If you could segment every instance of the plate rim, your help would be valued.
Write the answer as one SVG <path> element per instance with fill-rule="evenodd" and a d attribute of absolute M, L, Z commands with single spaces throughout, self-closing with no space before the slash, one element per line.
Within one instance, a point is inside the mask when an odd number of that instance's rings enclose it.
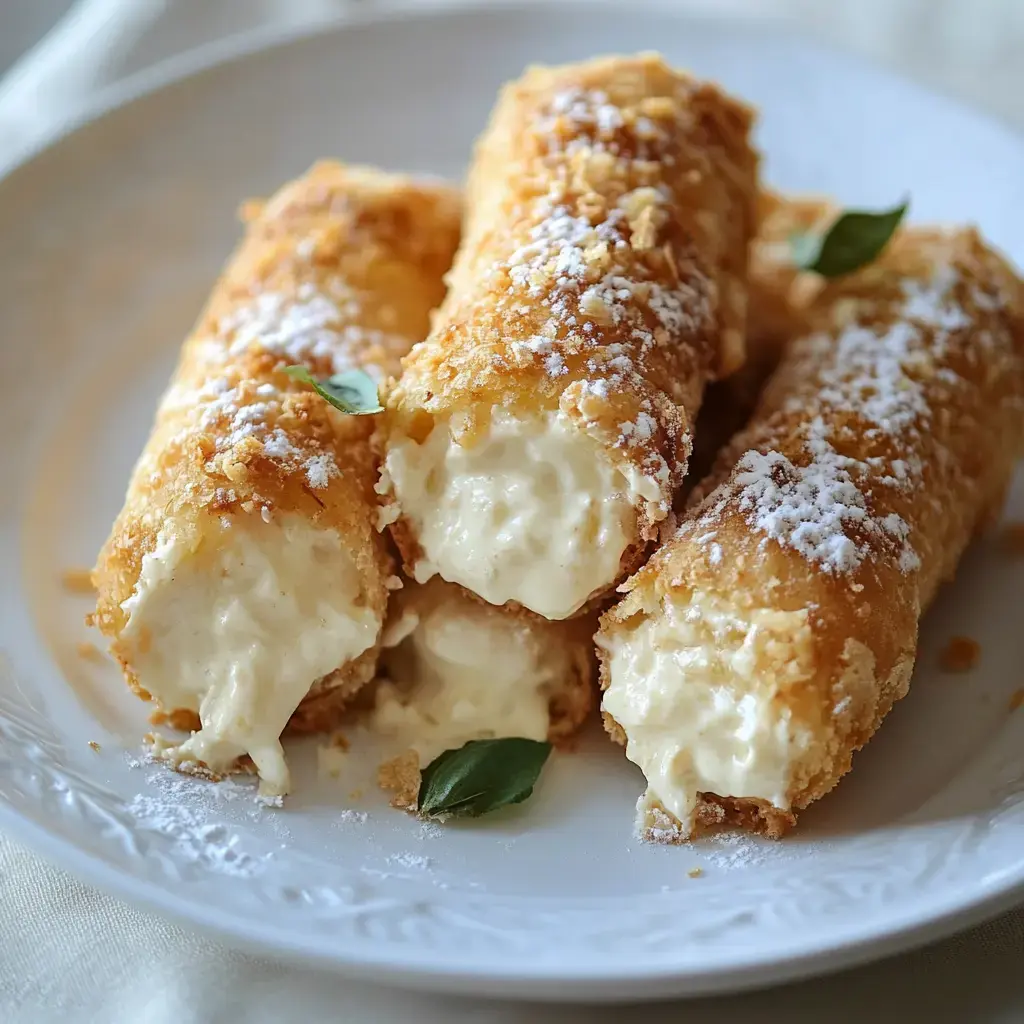
<path fill-rule="evenodd" d="M 883 933 L 871 932 L 784 959 L 769 959 L 759 950 L 741 962 L 720 966 L 660 967 L 647 971 L 632 969 L 613 976 L 603 966 L 592 970 L 540 964 L 531 971 L 467 971 L 447 962 L 413 966 L 385 955 L 348 956 L 272 941 L 271 937 L 247 934 L 231 914 L 203 904 L 178 902 L 168 887 L 120 873 L 97 856 L 73 846 L 0 802 L 0 826 L 4 833 L 74 877 L 146 911 L 157 913 L 185 928 L 193 928 L 254 955 L 270 956 L 307 969 L 313 968 L 364 981 L 442 994 L 454 992 L 522 1001 L 538 999 L 564 1003 L 619 1003 L 737 993 L 830 974 L 908 952 L 986 921 L 1017 904 L 1024 893 L 1024 873 L 1005 887 L 975 902 L 952 898 L 916 914 L 907 913 L 899 924 Z"/>
<path fill-rule="evenodd" d="M 531 969 L 462 969 L 458 964 L 401 962 L 391 954 L 368 955 L 317 950 L 282 941 L 287 933 L 250 935 L 229 912 L 196 903 L 181 903 L 168 887 L 120 873 L 100 857 L 74 846 L 0 800 L 0 826 L 5 834 L 64 870 L 111 895 L 250 951 L 356 978 L 438 992 L 454 991 L 511 998 L 574 1001 L 605 1002 L 703 995 L 761 987 L 859 965 L 920 946 L 991 918 L 1024 899 L 1024 868 L 978 899 L 964 893 L 897 916 L 882 931 L 866 929 L 837 943 L 778 959 L 761 949 L 727 965 L 658 967 L 645 971 L 634 962 L 617 975 L 601 969 L 539 964 Z M 359 26 L 466 16 L 488 17 L 511 13 L 540 16 L 549 4 L 540 0 L 398 0 L 382 6 L 370 5 L 333 13 L 298 26 L 263 26 L 186 50 L 105 87 L 0 163 L 0 193 L 12 178 L 79 131 L 129 105 L 209 71 L 318 36 L 339 34 Z M 659 0 L 641 0 L 641 7 L 684 22 L 719 25 L 738 35 L 767 34 L 793 39 L 836 60 L 932 96 L 1015 143 L 1024 154 L 1024 138 L 1002 120 L 958 98 L 895 73 L 880 63 L 822 44 L 792 24 L 760 18 L 743 21 L 727 15 L 681 10 Z M 613 10 L 612 0 L 573 0 L 576 6 Z"/>

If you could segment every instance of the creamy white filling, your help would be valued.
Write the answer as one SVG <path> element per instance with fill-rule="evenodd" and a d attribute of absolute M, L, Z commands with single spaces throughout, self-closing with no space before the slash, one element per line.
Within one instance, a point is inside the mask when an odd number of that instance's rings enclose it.
<path fill-rule="evenodd" d="M 610 584 L 618 575 L 621 555 L 636 538 L 636 506 L 644 500 L 631 481 L 609 461 L 598 442 L 579 429 L 560 411 L 525 418 L 495 408 L 488 431 L 467 448 L 454 441 L 444 423 L 438 423 L 422 445 L 407 437 L 391 442 L 384 469 L 402 514 L 411 521 L 424 556 L 414 569 L 420 583 L 436 574 L 462 585 L 496 606 L 512 600 L 548 618 L 561 620 L 579 609 L 592 593 Z"/>
<path fill-rule="evenodd" d="M 568 682 L 572 663 L 566 647 L 550 644 L 550 634 L 527 621 L 475 601 L 452 586 L 436 580 L 424 586 L 409 585 L 395 597 L 396 606 L 385 632 L 382 665 L 386 678 L 378 690 L 372 728 L 384 736 L 395 738 L 399 750 L 414 749 L 424 766 L 445 750 L 459 747 L 471 740 L 513 736 L 541 740 L 549 733 L 549 698 Z"/>
<path fill-rule="evenodd" d="M 645 616 L 631 629 L 598 637 L 598 643 L 610 656 L 610 682 L 601 706 L 622 726 L 627 738 L 626 756 L 643 770 L 649 786 L 640 811 L 659 804 L 689 830 L 699 793 L 712 793 L 722 797 L 759 798 L 787 810 L 792 763 L 811 741 L 807 728 L 794 720 L 786 703 L 778 698 L 780 680 L 766 666 L 785 660 L 784 647 L 806 628 L 806 614 L 760 609 L 740 615 L 721 597 L 695 592 L 686 603 L 666 599 L 659 612 Z"/>
<path fill-rule="evenodd" d="M 289 718 L 314 683 L 372 646 L 380 629 L 379 617 L 361 602 L 361 583 L 353 560 L 337 531 L 318 528 L 299 515 L 278 515 L 269 524 L 255 516 L 206 534 L 196 551 L 169 526 L 160 532 L 155 549 L 144 556 L 136 590 L 121 606 L 130 617 L 119 642 L 141 685 L 165 708 L 198 711 L 203 728 L 178 746 L 162 745 L 162 754 L 174 761 L 201 761 L 215 771 L 228 769 L 240 755 L 249 754 L 259 771 L 262 792 L 274 796 L 288 792 L 290 777 L 279 738 Z"/>

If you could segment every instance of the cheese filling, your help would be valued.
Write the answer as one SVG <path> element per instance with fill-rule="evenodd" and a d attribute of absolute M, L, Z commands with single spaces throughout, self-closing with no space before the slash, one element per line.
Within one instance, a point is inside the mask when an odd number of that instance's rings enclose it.
<path fill-rule="evenodd" d="M 564 619 L 578 610 L 594 592 L 604 589 L 618 577 L 622 554 L 636 538 L 636 505 L 642 500 L 624 474 L 612 465 L 597 442 L 575 426 L 562 411 L 526 418 L 495 408 L 487 434 L 467 448 L 453 440 L 444 424 L 437 424 L 422 445 L 408 438 L 392 442 L 385 461 L 385 480 L 390 480 L 400 512 L 411 522 L 424 555 L 414 570 L 421 583 L 435 574 L 462 585 L 496 606 L 513 601 L 550 619 Z"/>
<path fill-rule="evenodd" d="M 807 629 L 806 613 L 759 609 L 740 614 L 719 596 L 694 591 L 686 602 L 666 599 L 660 611 L 643 617 L 634 628 L 598 637 L 598 644 L 609 656 L 610 683 L 601 705 L 625 731 L 627 757 L 643 770 L 649 786 L 639 806 L 642 823 L 652 823 L 652 810 L 660 807 L 678 820 L 685 835 L 690 831 L 699 794 L 761 799 L 786 811 L 792 764 L 812 739 L 807 728 L 794 719 L 780 692 L 787 680 L 784 668 L 778 673 L 766 669 L 786 665 L 790 647 Z"/>
<path fill-rule="evenodd" d="M 386 678 L 379 686 L 373 718 L 374 731 L 396 740 L 400 750 L 415 750 L 423 767 L 445 750 L 457 748 L 474 739 L 513 737 L 544 740 L 549 732 L 549 699 L 568 683 L 572 668 L 568 650 L 544 642 L 547 633 L 529 622 L 483 604 L 437 579 L 423 587 L 410 584 L 394 598 L 397 607 L 385 631 L 382 667 Z"/>
<path fill-rule="evenodd" d="M 299 515 L 282 515 L 267 523 L 258 518 L 212 527 L 195 550 L 169 526 L 160 532 L 155 549 L 144 556 L 136 589 L 122 605 L 129 618 L 120 640 L 120 650 L 142 685 L 164 710 L 185 709 L 198 712 L 203 727 L 180 745 L 162 745 L 161 753 L 172 761 L 200 761 L 216 772 L 225 770 L 247 753 L 258 768 L 264 795 L 284 795 L 291 780 L 279 738 L 290 716 L 315 682 L 374 645 L 381 625 L 377 615 L 363 605 L 357 568 L 337 531 L 319 529 Z"/>

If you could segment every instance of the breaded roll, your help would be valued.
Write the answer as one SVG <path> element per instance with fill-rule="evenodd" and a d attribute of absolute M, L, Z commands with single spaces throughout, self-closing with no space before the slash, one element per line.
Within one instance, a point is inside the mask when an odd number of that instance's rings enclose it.
<path fill-rule="evenodd" d="M 254 761 L 267 794 L 284 793 L 290 780 L 278 737 L 293 714 L 302 728 L 328 727 L 338 705 L 373 676 L 393 564 L 377 527 L 376 464 L 370 445 L 375 416 L 344 416 L 282 370 L 299 363 L 319 377 L 359 367 L 380 379 L 398 371 L 398 360 L 428 329 L 428 315 L 443 297 L 442 279 L 457 244 L 460 199 L 446 187 L 360 168 L 323 162 L 250 213 L 251 221 L 188 341 L 129 485 L 127 497 L 93 572 L 98 595 L 94 622 L 107 636 L 132 690 L 158 707 L 176 725 L 197 731 L 166 756 L 223 771 L 244 754 Z"/>
<path fill-rule="evenodd" d="M 754 228 L 757 160 L 748 140 L 752 114 L 737 101 L 647 55 L 532 70 L 505 88 L 477 149 L 469 178 L 464 240 L 450 276 L 449 292 L 428 339 L 403 360 L 403 376 L 387 402 L 387 454 L 380 490 L 390 497 L 393 532 L 409 572 L 421 582 L 438 573 L 495 605 L 516 604 L 551 619 L 566 619 L 606 593 L 640 563 L 685 474 L 693 424 L 706 382 L 739 366 L 743 357 L 748 243 Z"/>
<path fill-rule="evenodd" d="M 670 840 L 722 822 L 777 836 L 795 823 L 796 813 L 833 788 L 911 680 L 920 618 L 942 581 L 950 579 L 973 533 L 997 511 L 1024 439 L 1024 348 L 1022 286 L 1012 269 L 971 231 L 906 230 L 877 263 L 826 287 L 810 314 L 816 330 L 791 345 L 748 427 L 731 444 L 677 532 L 627 584 L 627 597 L 603 617 L 599 638 L 606 725 L 648 777 L 640 818 L 648 836 Z"/>
<path fill-rule="evenodd" d="M 801 234 L 823 235 L 839 211 L 830 201 L 814 197 L 786 196 L 767 190 L 758 196 L 759 223 L 750 254 L 745 363 L 733 374 L 709 385 L 695 426 L 693 447 L 687 477 L 677 502 L 677 508 L 709 472 L 719 451 L 752 415 L 762 389 L 780 360 L 785 342 L 805 332 L 809 305 L 824 283 L 818 275 L 800 271 L 794 260 L 793 237 Z"/>
<path fill-rule="evenodd" d="M 436 578 L 421 586 L 409 581 L 393 596 L 381 657 L 382 679 L 376 691 L 371 725 L 392 749 L 399 748 L 407 752 L 382 768 L 382 784 L 395 792 L 398 806 L 414 805 L 422 769 L 441 753 L 477 739 L 518 737 L 564 744 L 577 730 L 595 704 L 596 668 L 592 638 L 597 623 L 591 615 L 559 623 L 514 613 L 483 603 L 457 586 Z"/>

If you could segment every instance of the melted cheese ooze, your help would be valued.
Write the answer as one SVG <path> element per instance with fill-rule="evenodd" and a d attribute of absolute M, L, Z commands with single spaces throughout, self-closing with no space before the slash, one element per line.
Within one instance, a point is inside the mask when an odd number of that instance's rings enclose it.
<path fill-rule="evenodd" d="M 398 507 L 413 525 L 424 556 L 414 569 L 419 583 L 436 574 L 462 585 L 496 606 L 512 600 L 550 619 L 568 618 L 594 593 L 618 578 L 621 556 L 636 537 L 636 504 L 642 500 L 621 471 L 611 465 L 598 443 L 579 429 L 561 411 L 525 419 L 496 408 L 488 432 L 468 448 L 456 443 L 440 422 L 421 445 L 406 437 L 391 443 L 384 470 L 393 487 Z"/>
<path fill-rule="evenodd" d="M 268 524 L 254 517 L 244 525 L 221 526 L 194 551 L 168 527 L 161 531 L 155 549 L 143 557 L 140 577 L 132 596 L 121 605 L 130 617 L 121 639 L 121 650 L 145 688 L 165 711 L 180 708 L 199 712 L 203 728 L 178 746 L 162 745 L 161 754 L 174 762 L 201 761 L 214 771 L 227 770 L 239 756 L 249 754 L 258 768 L 263 794 L 276 796 L 288 792 L 290 779 L 279 737 L 296 707 L 315 682 L 374 645 L 382 623 L 360 600 L 361 588 L 355 565 L 336 530 L 318 529 L 299 515 L 283 515 Z"/>
<path fill-rule="evenodd" d="M 789 809 L 790 765 L 811 740 L 808 730 L 793 719 L 787 705 L 777 698 L 779 687 L 762 673 L 766 648 L 779 656 L 782 645 L 807 628 L 805 613 L 756 610 L 740 615 L 719 597 L 695 592 L 686 604 L 667 598 L 661 611 L 643 618 L 635 628 L 599 638 L 598 643 L 610 656 L 610 683 L 601 705 L 626 732 L 626 756 L 643 770 L 649 787 L 640 805 L 641 819 L 649 820 L 650 810 L 659 806 L 679 820 L 684 834 L 690 831 L 699 793 L 762 799 L 781 809 Z"/>
<path fill-rule="evenodd" d="M 516 737 L 544 740 L 549 732 L 549 699 L 569 682 L 572 666 L 567 649 L 546 644 L 529 623 L 480 603 L 439 580 L 420 588 L 410 583 L 396 600 L 400 603 L 385 632 L 382 665 L 387 678 L 378 689 L 373 725 L 376 732 L 396 739 L 400 750 L 416 750 L 423 767 L 445 750 L 456 748 L 473 739 Z"/>

